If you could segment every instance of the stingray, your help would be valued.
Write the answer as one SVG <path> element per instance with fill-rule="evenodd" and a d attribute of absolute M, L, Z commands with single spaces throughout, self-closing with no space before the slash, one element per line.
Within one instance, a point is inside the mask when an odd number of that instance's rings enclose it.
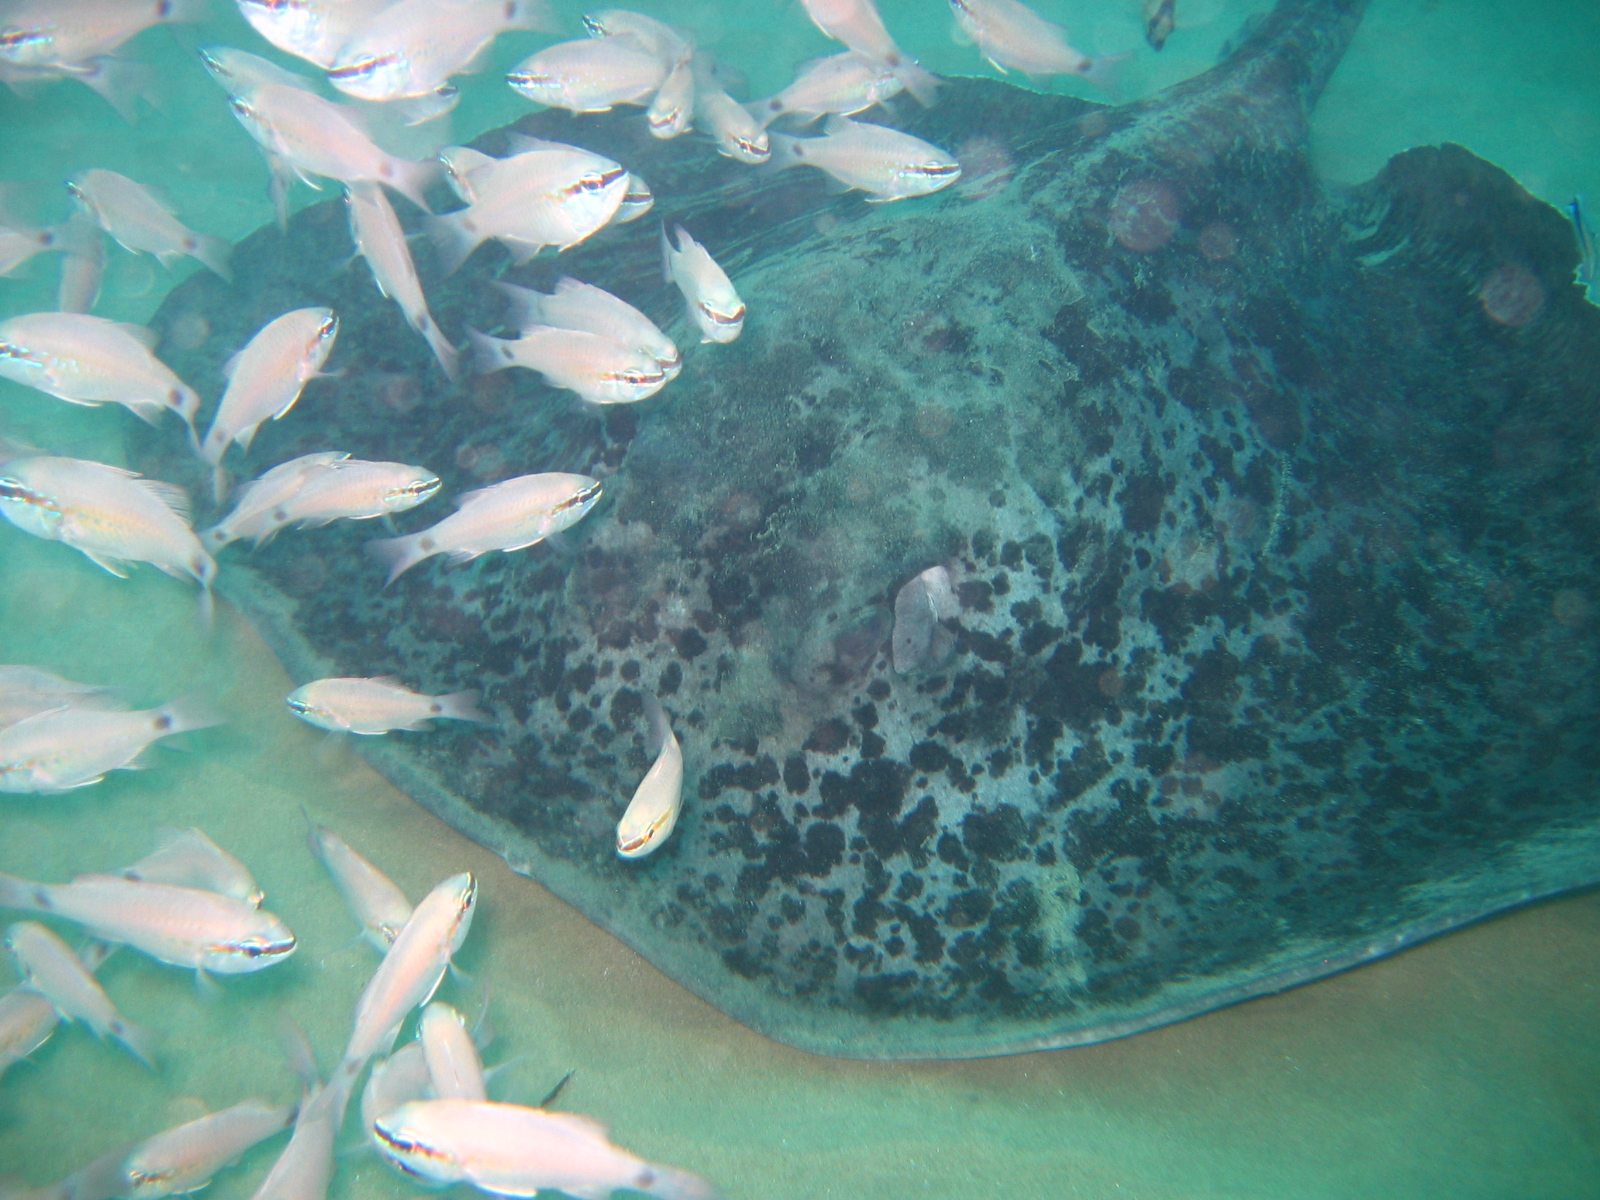
<path fill-rule="evenodd" d="M 764 1034 L 812 1052 L 861 1058 L 960 1058 L 1067 1046 L 1123 1036 L 1346 969 L 1514 905 L 1600 881 L 1600 694 L 1596 690 L 1600 316 L 1574 284 L 1575 242 L 1562 215 L 1459 145 L 1409 149 L 1359 187 L 1319 182 L 1306 151 L 1308 115 L 1360 21 L 1362 0 L 1284 0 L 1212 71 L 1120 108 L 963 78 L 892 119 L 962 159 L 960 186 L 888 206 L 828 192 L 816 172 L 753 173 L 693 139 L 655 142 L 636 113 L 529 115 L 519 130 L 607 152 L 651 183 L 662 219 L 683 224 L 729 269 L 751 313 L 739 342 L 688 348 L 683 376 L 641 405 L 588 410 L 523 371 L 448 382 L 351 252 L 342 206 L 326 201 L 239 246 L 233 284 L 196 276 L 174 290 L 157 319 L 169 361 L 208 396 L 221 392 L 220 364 L 266 320 L 300 305 L 330 305 L 343 319 L 336 369 L 252 447 L 253 469 L 323 448 L 432 467 L 450 495 L 528 470 L 580 471 L 604 478 L 606 496 L 566 546 L 421 566 L 385 590 L 381 567 L 360 553 L 371 524 L 286 533 L 252 556 L 229 550 L 219 585 L 269 639 L 293 677 L 393 674 L 430 692 L 481 687 L 498 724 L 360 740 L 358 749 L 415 800 L 584 912 L 692 992 Z M 564 273 L 610 289 L 668 323 L 681 306 L 661 279 L 653 220 L 517 267 L 490 245 L 447 280 L 417 242 L 433 312 L 455 341 L 504 323 L 497 277 L 547 289 Z M 615 855 L 613 827 L 651 760 L 645 693 L 672 715 L 687 764 L 684 816 L 669 843 L 642 861 Z M 141 470 L 199 486 L 199 467 L 177 440 L 150 433 L 135 448 Z M 401 520 L 416 529 L 444 514 L 438 502 Z"/>

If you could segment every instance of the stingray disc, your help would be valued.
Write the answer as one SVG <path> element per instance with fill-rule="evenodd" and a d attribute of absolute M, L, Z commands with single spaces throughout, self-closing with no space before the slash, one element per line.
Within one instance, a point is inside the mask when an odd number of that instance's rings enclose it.
<path fill-rule="evenodd" d="M 1576 251 L 1561 215 L 1458 146 L 1408 151 L 1364 187 L 1330 190 L 1309 169 L 1305 118 L 1360 18 L 1357 0 L 1290 0 L 1216 69 L 1135 107 L 1106 108 L 984 81 L 955 81 L 906 128 L 962 158 L 964 182 L 931 198 L 881 206 L 827 193 L 813 171 L 756 175 L 688 139 L 656 143 L 630 115 L 528 117 L 520 131 L 592 147 L 651 180 L 663 218 L 684 224 L 727 267 L 751 313 L 740 341 L 691 349 L 681 377 L 645 404 L 584 412 L 524 371 L 449 383 L 363 268 L 328 272 L 350 252 L 342 213 L 330 202 L 239 246 L 233 285 L 197 275 L 172 292 L 157 327 L 205 314 L 211 341 L 171 362 L 186 378 L 209 379 L 255 327 L 288 308 L 328 304 L 343 318 L 338 378 L 259 435 L 256 469 L 317 449 L 430 466 L 451 496 L 521 472 L 560 470 L 605 477 L 605 497 L 562 554 L 546 548 L 415 568 L 386 590 L 357 524 L 283 535 L 255 556 L 225 560 L 219 586 L 260 624 L 295 676 L 399 674 L 430 693 L 478 687 L 500 724 L 370 740 L 359 748 L 418 801 L 550 887 L 708 1001 L 773 1037 L 816 1052 L 861 1057 L 958 1057 L 1062 1046 L 1126 1034 L 1344 968 L 1491 912 L 1600 878 L 1596 414 L 1600 325 L 1572 282 Z M 627 225 L 510 274 L 545 291 L 564 273 L 604 287 L 665 322 L 680 306 L 660 280 L 654 230 Z M 659 695 L 684 746 L 685 808 L 672 840 L 646 860 L 619 860 L 612 831 L 650 761 L 643 694 Z M 504 251 L 489 246 L 447 281 L 416 243 L 437 322 L 454 341 L 498 326 Z M 890 661 L 896 602 L 908 581 L 943 565 L 956 603 L 942 610 L 904 672 Z M 140 469 L 163 478 L 199 477 L 184 447 L 147 434 Z M 416 529 L 443 514 L 438 503 L 401 519 Z"/>

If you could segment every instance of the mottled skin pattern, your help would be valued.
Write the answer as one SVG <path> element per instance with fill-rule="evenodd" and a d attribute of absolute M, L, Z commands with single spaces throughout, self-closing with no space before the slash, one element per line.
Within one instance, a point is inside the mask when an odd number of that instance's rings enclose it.
<path fill-rule="evenodd" d="M 421 566 L 389 588 L 359 548 L 370 526 L 286 534 L 255 557 L 226 556 L 220 586 L 261 619 L 296 674 L 394 674 L 429 692 L 481 686 L 500 727 L 442 729 L 360 747 L 413 794 L 575 903 L 700 994 L 773 1036 L 819 1052 L 881 1058 L 998 1053 L 1112 1037 L 1340 968 L 1506 905 L 1595 880 L 1596 405 L 1600 326 L 1571 283 L 1575 252 L 1560 216 L 1460 147 L 1412 150 L 1362 188 L 1330 194 L 1304 154 L 1305 117 L 1359 19 L 1361 0 L 1287 0 L 1223 67 L 1143 104 L 1115 110 L 971 80 L 949 84 L 938 107 L 897 117 L 968 163 L 960 188 L 891 207 L 826 195 L 814 174 L 755 175 L 690 140 L 653 142 L 638 115 L 530 117 L 523 129 L 613 153 L 731 270 L 752 315 L 735 345 L 698 347 L 680 318 L 687 368 L 655 401 L 589 412 L 522 371 L 449 386 L 349 252 L 341 206 L 324 203 L 238 248 L 235 287 L 195 276 L 163 309 L 167 361 L 213 397 L 220 363 L 262 323 L 290 307 L 327 303 L 342 316 L 338 381 L 314 384 L 294 415 L 261 431 L 250 470 L 321 448 L 432 466 L 450 494 L 531 469 L 603 475 L 608 499 L 557 549 Z M 543 287 L 565 272 L 613 290 L 665 322 L 678 306 L 658 276 L 653 218 L 515 272 L 489 247 L 449 282 L 420 261 L 435 316 L 455 341 L 500 319 L 492 274 Z M 642 862 L 616 858 L 611 830 L 649 761 L 641 692 L 659 694 L 685 746 L 686 811 L 670 844 Z M 962 602 L 949 658 L 897 676 L 887 649 L 895 594 L 907 579 L 944 563 Z M 141 468 L 196 485 L 201 472 L 176 444 L 147 438 Z M 443 515 L 438 501 L 401 521 L 408 530 Z"/>

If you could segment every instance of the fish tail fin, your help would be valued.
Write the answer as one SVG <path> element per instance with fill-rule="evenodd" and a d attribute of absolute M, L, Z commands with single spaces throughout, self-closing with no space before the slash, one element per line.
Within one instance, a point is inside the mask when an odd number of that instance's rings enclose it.
<path fill-rule="evenodd" d="M 481 243 L 484 238 L 467 227 L 462 217 L 462 211 L 433 217 L 427 224 L 426 229 L 429 239 L 434 245 L 442 274 L 447 276 L 454 273 Z"/>
<path fill-rule="evenodd" d="M 469 328 L 469 341 L 473 354 L 473 371 L 477 374 L 488 374 L 505 369 L 513 365 L 504 348 L 506 344 L 502 339 L 498 339 Z"/>
<path fill-rule="evenodd" d="M 209 0 L 168 0 L 161 8 L 160 22 L 169 24 L 184 23 L 202 23 L 209 18 Z"/>
<path fill-rule="evenodd" d="M 511 0 L 505 24 L 506 29 L 553 33 L 561 32 L 562 28 L 560 21 L 546 0 Z"/>
<path fill-rule="evenodd" d="M 202 630 L 209 635 L 215 628 L 215 599 L 210 580 L 201 581 L 200 591 L 198 599 L 198 612 Z"/>
<path fill-rule="evenodd" d="M 1096 57 L 1090 60 L 1089 65 L 1080 73 L 1081 77 L 1114 100 L 1120 99 L 1122 88 L 1122 76 L 1127 63 L 1133 58 L 1133 54 L 1125 53 L 1117 55 Z"/>
<path fill-rule="evenodd" d="M 195 237 L 196 247 L 189 254 L 227 282 L 232 283 L 232 274 L 229 262 L 234 246 L 224 238 L 200 234 Z"/>
<path fill-rule="evenodd" d="M 935 102 L 937 89 L 943 83 L 939 78 L 920 66 L 915 60 L 903 57 L 890 68 L 896 79 L 924 106 L 930 106 Z"/>
<path fill-rule="evenodd" d="M 0 872 L 0 908 L 32 910 L 47 910 L 50 906 L 43 885 Z"/>
<path fill-rule="evenodd" d="M 129 124 L 136 123 L 138 102 L 141 98 L 153 108 L 158 108 L 154 84 L 155 73 L 147 64 L 112 56 L 103 56 L 91 59 L 88 68 L 73 75 L 103 98 Z"/>
<path fill-rule="evenodd" d="M 798 165 L 809 165 L 801 144 L 803 140 L 788 134 L 775 131 L 768 131 L 770 154 L 764 169 L 770 173 Z"/>
<path fill-rule="evenodd" d="M 650 1174 L 654 1177 L 649 1185 L 635 1184 L 636 1189 L 661 1200 L 719 1200 L 720 1194 L 717 1188 L 709 1181 L 690 1172 L 675 1168 L 650 1164 Z"/>
<path fill-rule="evenodd" d="M 423 335 L 428 342 L 445 376 L 453 383 L 460 378 L 460 364 L 459 353 L 438 327 L 436 322 L 429 317 L 422 331 Z"/>
<path fill-rule="evenodd" d="M 494 718 L 478 706 L 482 694 L 474 689 L 435 697 L 441 709 L 439 717 L 485 724 L 494 724 Z"/>
<path fill-rule="evenodd" d="M 368 541 L 364 547 L 365 553 L 387 567 L 388 572 L 384 587 L 389 586 L 400 576 L 429 556 L 430 552 L 421 550 L 419 535 L 409 535 L 403 537 Z"/>
<path fill-rule="evenodd" d="M 390 159 L 388 165 L 389 178 L 383 180 L 387 185 L 410 200 L 425 213 L 433 212 L 425 199 L 425 191 L 439 175 L 442 166 L 434 160 L 416 161 L 401 159 Z"/>
<path fill-rule="evenodd" d="M 120 1017 L 112 1019 L 107 1028 L 109 1034 L 119 1042 L 149 1069 L 156 1070 L 156 1056 L 164 1039 L 162 1031 L 134 1023 Z"/>
<path fill-rule="evenodd" d="M 198 695 L 191 694 L 172 701 L 156 710 L 154 716 L 158 722 L 170 722 L 162 731 L 160 736 L 165 737 L 219 725 L 225 722 L 210 703 Z"/>

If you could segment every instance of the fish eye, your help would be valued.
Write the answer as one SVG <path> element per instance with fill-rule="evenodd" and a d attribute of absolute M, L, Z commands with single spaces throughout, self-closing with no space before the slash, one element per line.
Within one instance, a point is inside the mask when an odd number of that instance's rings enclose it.
<path fill-rule="evenodd" d="M 325 340 L 333 337 L 337 334 L 339 322 L 336 315 L 331 315 L 322 322 L 318 330 L 318 338 Z"/>
<path fill-rule="evenodd" d="M 236 96 L 229 99 L 229 106 L 236 116 L 247 118 L 253 118 L 254 114 L 250 105 L 241 98 Z"/>
<path fill-rule="evenodd" d="M 14 49 L 49 41 L 50 37 L 45 31 L 34 29 L 12 29 L 0 32 L 0 49 Z"/>

